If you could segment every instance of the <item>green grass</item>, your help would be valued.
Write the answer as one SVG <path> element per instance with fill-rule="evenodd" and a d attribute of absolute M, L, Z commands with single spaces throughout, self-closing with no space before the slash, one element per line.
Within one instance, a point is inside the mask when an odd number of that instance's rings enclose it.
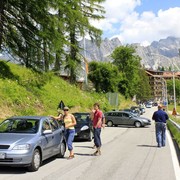
<path fill-rule="evenodd" d="M 52 73 L 41 74 L 30 70 L 24 67 L 14 64 L 0 61 L 0 117 L 1 120 L 7 117 L 17 115 L 57 115 L 57 107 L 61 99 L 65 104 L 65 105 L 71 107 L 70 112 L 85 111 L 91 111 L 92 107 L 95 102 L 99 102 L 103 111 L 107 111 L 115 107 L 109 104 L 105 94 L 100 94 L 93 92 L 87 92 L 80 90 L 77 86 L 69 84 L 69 83 L 59 77 L 56 76 Z M 125 106 L 132 103 L 130 100 L 126 100 L 123 96 L 119 95 L 120 104 L 118 108 L 120 109 Z"/>
<path fill-rule="evenodd" d="M 179 148 L 180 148 L 180 133 L 177 127 L 172 124 L 172 122 L 168 121 L 167 126 L 168 124 L 168 129 L 169 129 L 171 133 Z"/>

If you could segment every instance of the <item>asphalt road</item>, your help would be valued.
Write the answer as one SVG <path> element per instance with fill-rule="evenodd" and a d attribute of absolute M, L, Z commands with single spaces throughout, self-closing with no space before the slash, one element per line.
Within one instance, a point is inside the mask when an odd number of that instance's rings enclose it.
<path fill-rule="evenodd" d="M 71 160 L 67 160 L 66 158 L 58 159 L 53 158 L 43 163 L 43 164 L 37 172 L 28 172 L 26 168 L 20 168 L 0 167 L 0 179 L 3 180 L 177 180 L 177 174 L 174 170 L 173 158 L 177 158 L 171 152 L 170 143 L 167 139 L 167 146 L 162 148 L 156 148 L 154 121 L 151 126 L 143 128 L 125 127 L 113 127 L 109 128 L 107 126 L 102 132 L 102 140 L 103 144 L 101 156 L 92 156 L 94 149 L 92 150 L 93 142 L 75 142 L 74 144 L 75 158 Z M 150 108 L 143 116 L 151 118 L 155 108 Z M 69 156 L 67 152 L 66 157 Z"/>

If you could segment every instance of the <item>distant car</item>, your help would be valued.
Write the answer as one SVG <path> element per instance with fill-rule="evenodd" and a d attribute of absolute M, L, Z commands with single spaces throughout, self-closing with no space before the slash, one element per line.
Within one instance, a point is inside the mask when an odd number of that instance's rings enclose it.
<path fill-rule="evenodd" d="M 75 140 L 81 140 L 79 139 L 91 141 L 93 137 L 93 131 L 92 122 L 90 118 L 90 113 L 83 112 L 79 112 L 77 113 L 73 113 L 73 114 L 75 117 L 77 123 L 75 127 Z"/>
<path fill-rule="evenodd" d="M 133 114 L 133 115 L 138 117 L 139 115 L 140 117 L 140 112 L 136 110 L 128 109 L 123 109 L 123 111 L 125 111 Z"/>
<path fill-rule="evenodd" d="M 152 106 L 152 104 L 151 103 L 147 103 L 146 106 L 146 108 L 151 108 Z"/>
<path fill-rule="evenodd" d="M 131 109 L 139 112 L 140 115 L 144 114 L 143 113 L 142 107 L 141 109 L 139 106 L 133 106 L 129 109 Z"/>
<path fill-rule="evenodd" d="M 155 102 L 154 101 L 153 106 L 158 106 L 158 104 L 159 103 Z"/>
<path fill-rule="evenodd" d="M 51 157 L 57 155 L 57 157 L 64 157 L 66 149 L 66 143 L 64 135 L 64 127 L 59 125 L 57 121 L 52 119 L 47 116 L 17 116 L 6 119 L 0 125 L 0 166 L 27 166 L 30 171 L 37 171 L 41 165 L 42 161 Z"/>
<path fill-rule="evenodd" d="M 113 125 L 117 126 L 118 125 L 125 125 L 139 127 L 143 127 L 147 125 L 151 125 L 151 120 L 147 118 L 143 117 L 136 117 L 134 116 L 130 113 L 123 111 L 112 111 L 105 113 L 105 115 L 106 123 L 108 127 L 112 127 Z"/>

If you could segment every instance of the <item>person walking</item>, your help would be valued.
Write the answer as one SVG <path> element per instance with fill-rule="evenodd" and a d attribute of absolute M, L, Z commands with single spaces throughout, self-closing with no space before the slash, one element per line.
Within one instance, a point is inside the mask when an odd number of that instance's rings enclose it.
<path fill-rule="evenodd" d="M 66 105 L 63 110 L 64 111 L 64 115 L 58 116 L 57 117 L 51 116 L 55 119 L 59 120 L 63 120 L 65 125 L 65 135 L 66 141 L 68 148 L 70 154 L 69 155 L 68 159 L 70 159 L 74 158 L 73 146 L 73 142 L 75 134 L 75 130 L 74 126 L 76 125 L 76 120 L 74 116 L 75 115 L 73 115 L 69 113 L 69 109 Z"/>
<path fill-rule="evenodd" d="M 102 119 L 102 114 L 103 114 L 101 110 L 100 112 L 100 107 L 99 103 L 95 103 L 93 106 L 94 110 L 92 111 L 93 113 L 93 121 L 94 137 L 94 143 L 97 149 L 93 154 L 93 155 L 98 156 L 96 155 L 101 155 L 101 151 L 100 149 L 102 145 L 101 140 L 100 133 L 101 135 Z"/>
<path fill-rule="evenodd" d="M 158 110 L 153 113 L 152 119 L 155 120 L 155 130 L 156 136 L 157 146 L 160 147 L 165 146 L 166 144 L 166 122 L 169 118 L 166 112 L 161 109 L 163 108 L 161 104 L 159 105 L 158 106 Z"/>

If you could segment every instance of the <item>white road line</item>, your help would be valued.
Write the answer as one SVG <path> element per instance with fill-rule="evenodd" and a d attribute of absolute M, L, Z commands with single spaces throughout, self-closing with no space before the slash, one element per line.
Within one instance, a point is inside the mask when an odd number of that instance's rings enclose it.
<path fill-rule="evenodd" d="M 173 165 L 175 173 L 176 180 L 180 180 L 180 168 L 176 152 L 173 144 L 172 139 L 170 135 L 170 133 L 167 129 L 167 134 L 166 132 L 168 140 L 170 148 L 172 160 L 173 161 Z"/>

